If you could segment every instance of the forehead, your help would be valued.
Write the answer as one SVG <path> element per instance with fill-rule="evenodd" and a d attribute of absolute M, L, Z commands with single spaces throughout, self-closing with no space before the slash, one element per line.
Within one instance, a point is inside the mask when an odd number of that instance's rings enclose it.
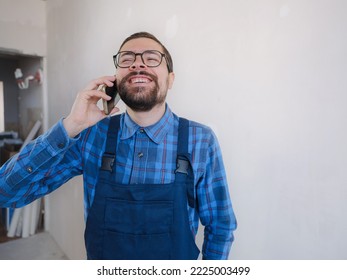
<path fill-rule="evenodd" d="M 157 50 L 162 52 L 163 50 L 160 44 L 153 40 L 148 38 L 137 38 L 129 41 L 124 44 L 120 51 L 126 51 L 141 52 L 147 50 Z"/>

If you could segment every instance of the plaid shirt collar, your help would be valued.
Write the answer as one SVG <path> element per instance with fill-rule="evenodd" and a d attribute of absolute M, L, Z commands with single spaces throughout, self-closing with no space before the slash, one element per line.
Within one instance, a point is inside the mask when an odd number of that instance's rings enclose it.
<path fill-rule="evenodd" d="M 123 140 L 130 138 L 139 130 L 143 129 L 151 140 L 156 144 L 160 144 L 163 140 L 174 124 L 174 117 L 172 111 L 166 103 L 166 108 L 165 113 L 161 119 L 156 123 L 150 126 L 146 127 L 141 127 L 136 123 L 132 120 L 127 111 L 124 116 L 124 121 L 121 130 L 122 131 L 120 139 Z"/>

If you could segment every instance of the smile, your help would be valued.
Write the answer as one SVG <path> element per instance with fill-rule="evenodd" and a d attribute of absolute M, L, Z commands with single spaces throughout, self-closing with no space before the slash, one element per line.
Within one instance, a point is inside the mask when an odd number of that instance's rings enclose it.
<path fill-rule="evenodd" d="M 129 79 L 129 83 L 134 84 L 140 84 L 138 83 L 145 84 L 150 83 L 152 80 L 149 78 L 145 77 L 141 77 L 135 76 L 136 77 L 132 77 Z"/>

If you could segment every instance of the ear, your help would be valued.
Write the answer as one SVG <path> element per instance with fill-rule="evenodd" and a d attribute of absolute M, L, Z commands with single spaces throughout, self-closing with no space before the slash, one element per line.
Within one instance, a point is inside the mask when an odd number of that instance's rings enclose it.
<path fill-rule="evenodd" d="M 169 73 L 168 78 L 168 89 L 171 89 L 173 85 L 175 77 L 175 76 L 174 72 L 170 72 L 172 73 Z"/>

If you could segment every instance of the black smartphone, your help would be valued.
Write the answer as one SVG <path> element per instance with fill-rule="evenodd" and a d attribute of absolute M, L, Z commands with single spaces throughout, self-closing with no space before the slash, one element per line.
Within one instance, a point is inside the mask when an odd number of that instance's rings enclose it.
<path fill-rule="evenodd" d="M 105 85 L 100 85 L 98 89 L 105 92 L 107 95 L 111 96 L 111 99 L 109 101 L 103 100 L 103 106 L 104 112 L 107 116 L 109 114 L 119 101 L 120 100 L 120 96 L 118 93 L 116 82 L 112 87 L 108 87 Z"/>

